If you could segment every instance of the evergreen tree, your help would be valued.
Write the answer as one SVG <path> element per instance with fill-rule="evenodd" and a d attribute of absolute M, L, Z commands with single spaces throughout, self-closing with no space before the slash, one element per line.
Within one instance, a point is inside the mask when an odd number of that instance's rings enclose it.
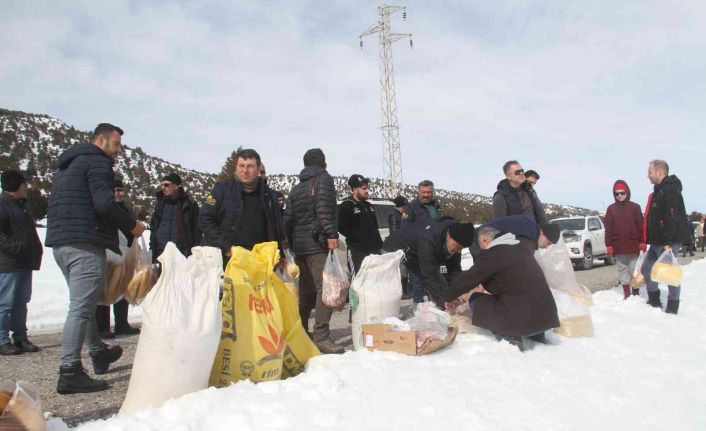
<path fill-rule="evenodd" d="M 240 145 L 235 151 L 233 151 L 226 161 L 216 179 L 219 182 L 229 178 L 232 178 L 234 174 L 237 160 L 236 156 L 238 152 L 239 152 L 243 149 Z"/>
<path fill-rule="evenodd" d="M 48 208 L 48 199 L 43 196 L 39 188 L 32 187 L 27 190 L 27 196 L 26 207 L 28 211 L 32 217 L 34 221 L 40 220 L 46 217 L 47 212 Z"/>

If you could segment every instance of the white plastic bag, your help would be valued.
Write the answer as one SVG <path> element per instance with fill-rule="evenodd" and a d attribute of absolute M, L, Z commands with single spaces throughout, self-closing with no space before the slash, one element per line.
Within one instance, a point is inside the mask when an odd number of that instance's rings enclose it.
<path fill-rule="evenodd" d="M 362 325 L 368 323 L 381 323 L 387 318 L 399 316 L 402 292 L 401 288 L 400 263 L 404 253 L 401 249 L 394 252 L 378 255 L 369 255 L 363 261 L 351 284 L 350 299 L 352 314 L 352 339 L 355 350 L 364 348 Z"/>
<path fill-rule="evenodd" d="M 173 243 L 168 243 L 159 259 L 162 266 L 162 274 L 157 283 L 146 297 L 142 305 L 144 310 L 142 330 L 135 355 L 132 373 L 126 397 L 120 411 L 121 415 L 133 412 L 147 406 L 160 407 L 166 400 L 207 388 L 212 365 L 214 360 L 222 329 L 222 317 L 219 299 L 219 281 L 223 272 L 221 252 L 217 247 L 194 247 L 188 261 Z"/>
<path fill-rule="evenodd" d="M 642 273 L 642 266 L 643 266 L 646 254 L 644 251 L 640 251 L 639 255 L 634 268 L 631 276 L 630 285 L 632 289 L 637 289 L 645 285 L 645 281 L 644 277 Z"/>
<path fill-rule="evenodd" d="M 348 271 L 341 264 L 334 250 L 330 250 L 323 271 L 323 280 L 322 301 L 326 306 L 334 308 L 340 308 L 345 304 L 350 284 Z"/>
<path fill-rule="evenodd" d="M 544 249 L 540 249 L 535 252 L 535 258 L 542 269 L 548 284 L 551 289 L 564 292 L 589 305 L 592 305 L 591 292 L 582 286 L 577 282 L 574 270 L 563 239 L 561 236 L 557 242 Z"/>

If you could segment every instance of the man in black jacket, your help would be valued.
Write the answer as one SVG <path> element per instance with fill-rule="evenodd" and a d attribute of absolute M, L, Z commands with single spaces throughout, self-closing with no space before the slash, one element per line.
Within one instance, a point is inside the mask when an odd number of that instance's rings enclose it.
<path fill-rule="evenodd" d="M 429 222 L 438 220 L 443 216 L 443 212 L 438 201 L 434 196 L 434 183 L 429 180 L 423 180 L 418 185 L 418 196 L 405 206 L 402 221 L 402 228 L 418 221 L 422 224 L 428 224 Z"/>
<path fill-rule="evenodd" d="M 400 195 L 396 196 L 393 201 L 395 206 L 393 210 L 390 214 L 388 218 L 388 227 L 390 233 L 395 231 L 401 229 L 402 225 L 402 220 L 405 208 L 408 202 L 406 198 Z"/>
<path fill-rule="evenodd" d="M 357 273 L 365 257 L 371 254 L 380 254 L 382 240 L 379 233 L 375 209 L 374 205 L 368 202 L 369 190 L 369 180 L 361 175 L 355 174 L 349 178 L 348 183 L 353 193 L 340 204 L 338 214 L 338 231 L 345 236 L 346 241 L 349 267 L 353 275 Z"/>
<path fill-rule="evenodd" d="M 425 224 L 417 223 L 390 234 L 383 243 L 383 250 L 390 252 L 402 249 L 405 253 L 404 262 L 410 273 L 415 275 L 421 282 L 428 295 L 430 300 L 435 302 L 439 307 L 443 308 L 443 295 L 446 290 L 447 284 L 446 278 L 440 273 L 440 265 L 445 265 L 451 280 L 461 271 L 461 259 L 460 252 L 464 247 L 468 247 L 473 243 L 474 229 L 473 223 L 460 223 L 449 217 L 444 217 L 438 221 Z"/>
<path fill-rule="evenodd" d="M 98 374 L 106 373 L 110 364 L 118 360 L 122 353 L 120 346 L 109 346 L 100 341 L 95 316 L 98 298 L 105 287 L 107 262 L 105 248 L 120 254 L 117 230 L 129 231 L 135 238 L 141 236 L 145 229 L 145 225 L 134 219 L 117 204 L 114 197 L 114 161 L 121 152 L 121 137 L 124 131 L 113 125 L 101 122 L 93 132 L 92 143 L 77 143 L 59 156 L 48 209 L 46 245 L 53 248 L 54 257 L 63 273 L 69 287 L 69 309 L 63 331 L 61 364 L 57 392 L 63 394 L 100 391 L 108 388 L 107 382 L 89 377 L 82 366 L 81 351 L 85 339 L 92 359 L 94 372 Z"/>
<path fill-rule="evenodd" d="M 531 184 L 525 180 L 525 173 L 518 161 L 512 160 L 507 162 L 503 166 L 503 171 L 506 178 L 498 183 L 497 190 L 493 197 L 493 217 L 495 218 L 513 215 L 526 215 L 532 217 L 537 224 L 543 224 L 547 222 L 547 217 L 543 206 Z"/>
<path fill-rule="evenodd" d="M 198 220 L 199 227 L 203 235 L 201 245 L 221 248 L 225 267 L 232 254 L 231 248 L 237 246 L 251 250 L 255 244 L 271 241 L 279 242 L 281 248 L 286 247 L 286 239 L 270 187 L 259 177 L 259 167 L 262 161 L 259 155 L 254 149 L 243 149 L 236 154 L 235 178 L 230 178 L 216 184 L 210 194 L 202 205 Z"/>
<path fill-rule="evenodd" d="M 2 192 L 0 196 L 0 355 L 14 355 L 26 352 L 35 352 L 40 349 L 28 340 L 26 323 L 27 315 L 27 305 L 31 298 L 32 284 L 32 271 L 40 269 L 43 249 L 35 228 L 33 220 L 25 207 L 27 192 L 27 182 L 19 171 L 5 170 L 0 177 Z M 12 340 L 9 338 L 12 331 Z"/>
<path fill-rule="evenodd" d="M 199 207 L 191 198 L 182 186 L 181 177 L 175 173 L 170 173 L 162 178 L 161 185 L 161 190 L 157 191 L 155 209 L 150 222 L 150 246 L 154 262 L 161 255 L 168 242 L 173 242 L 184 256 L 191 256 L 191 248 L 199 245 L 201 241 L 201 233 L 198 226 Z"/>
<path fill-rule="evenodd" d="M 676 257 L 681 246 L 689 241 L 690 229 L 682 194 L 682 183 L 675 175 L 669 175 L 669 165 L 663 160 L 652 160 L 648 168 L 648 178 L 654 186 L 654 191 L 649 200 L 644 220 L 647 224 L 647 241 L 650 245 L 642 267 L 642 274 L 644 275 L 649 299 L 648 304 L 654 307 L 662 307 L 658 283 L 651 280 L 651 269 L 662 253 L 671 250 Z M 673 286 L 669 285 L 668 300 L 665 313 L 677 314 L 679 307 L 681 286 Z"/>
<path fill-rule="evenodd" d="M 560 326 L 556 305 L 541 268 L 533 256 L 534 251 L 529 247 L 522 246 L 512 233 L 503 234 L 492 226 L 482 226 L 478 233 L 478 244 L 481 250 L 472 267 L 454 279 L 444 295 L 446 310 L 454 309 L 460 302 L 459 297 L 470 291 L 469 304 L 473 312 L 472 323 L 476 326 L 490 330 L 500 339 L 504 339 L 524 350 L 524 341 L 522 337 L 532 337 L 543 342 L 545 330 Z"/>
<path fill-rule="evenodd" d="M 115 322 L 115 332 L 110 331 L 110 305 L 98 305 L 96 312 L 96 320 L 99 332 L 99 336 L 104 339 L 111 339 L 118 335 L 134 335 L 140 333 L 140 329 L 131 327 L 128 322 L 129 303 L 124 298 L 112 305 Z M 131 214 L 124 201 L 123 195 L 124 191 L 124 185 L 121 177 L 116 177 L 114 191 L 115 199 L 118 204 L 126 213 Z M 130 232 L 120 232 L 119 234 L 121 242 L 129 248 L 132 246 L 134 239 Z"/>
<path fill-rule="evenodd" d="M 321 149 L 315 148 L 307 151 L 303 157 L 304 167 L 299 176 L 300 182 L 290 192 L 285 210 L 285 227 L 289 241 L 295 254 L 295 259 L 300 268 L 299 297 L 299 310 L 302 323 L 308 333 L 308 322 L 312 309 L 315 309 L 313 340 L 322 353 L 343 353 L 344 349 L 333 342 L 330 337 L 329 324 L 332 313 L 332 309 L 323 304 L 322 297 L 323 269 L 329 252 L 337 248 L 339 235 L 336 226 L 336 192 L 333 179 L 326 170 L 325 156 Z"/>

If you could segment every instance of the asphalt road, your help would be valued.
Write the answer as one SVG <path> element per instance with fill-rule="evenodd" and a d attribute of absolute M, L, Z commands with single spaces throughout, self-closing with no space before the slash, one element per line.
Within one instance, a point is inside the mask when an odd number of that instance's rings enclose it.
<path fill-rule="evenodd" d="M 594 268 L 588 271 L 582 270 L 576 270 L 575 273 L 578 282 L 585 285 L 593 292 L 606 289 L 611 289 L 619 284 L 617 272 L 617 267 L 614 265 L 606 266 L 602 261 L 594 260 Z M 695 253 L 694 257 L 688 256 L 684 258 L 679 255 L 677 260 L 683 265 L 697 259 L 704 259 L 705 253 L 699 251 Z"/>
<path fill-rule="evenodd" d="M 93 419 L 110 417 L 118 412 L 128 387 L 132 363 L 139 336 L 129 336 L 108 340 L 109 344 L 119 344 L 124 348 L 124 354 L 111 368 L 107 374 L 99 377 L 108 381 L 111 387 L 107 391 L 91 394 L 58 395 L 55 391 L 60 353 L 61 333 L 32 335 L 31 340 L 41 348 L 39 353 L 21 355 L 12 357 L 0 356 L 0 380 L 16 381 L 20 379 L 32 381 L 40 388 L 43 410 L 61 418 L 71 426 Z M 597 260 L 594 269 L 587 271 L 576 271 L 578 282 L 586 285 L 592 292 L 612 288 L 617 285 L 617 270 L 615 266 L 606 266 Z M 352 347 L 349 322 L 349 309 L 339 312 L 335 312 L 331 323 L 332 335 L 336 342 L 348 349 Z M 704 258 L 704 253 L 698 252 L 695 257 L 679 258 L 682 264 Z M 91 359 L 84 353 L 83 363 L 92 376 Z M 411 301 L 406 299 L 403 303 L 403 311 L 409 310 L 412 306 Z M 313 319 L 309 325 L 313 326 Z"/>

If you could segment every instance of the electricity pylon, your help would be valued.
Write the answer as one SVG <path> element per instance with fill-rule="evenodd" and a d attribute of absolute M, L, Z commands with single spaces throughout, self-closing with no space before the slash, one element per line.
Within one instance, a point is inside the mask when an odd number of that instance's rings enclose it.
<path fill-rule="evenodd" d="M 403 10 L 403 19 L 406 19 L 406 7 L 383 5 L 378 7 L 379 20 L 366 31 L 360 34 L 360 42 L 361 50 L 363 45 L 362 37 L 375 34 L 379 34 L 381 70 L 380 80 L 382 89 L 381 98 L 382 118 L 383 156 L 383 174 L 387 182 L 387 191 L 390 197 L 397 196 L 403 187 L 402 164 L 396 101 L 391 45 L 396 41 L 409 38 L 411 48 L 413 44 L 411 38 L 412 34 L 402 33 L 391 33 L 390 15 Z"/>

